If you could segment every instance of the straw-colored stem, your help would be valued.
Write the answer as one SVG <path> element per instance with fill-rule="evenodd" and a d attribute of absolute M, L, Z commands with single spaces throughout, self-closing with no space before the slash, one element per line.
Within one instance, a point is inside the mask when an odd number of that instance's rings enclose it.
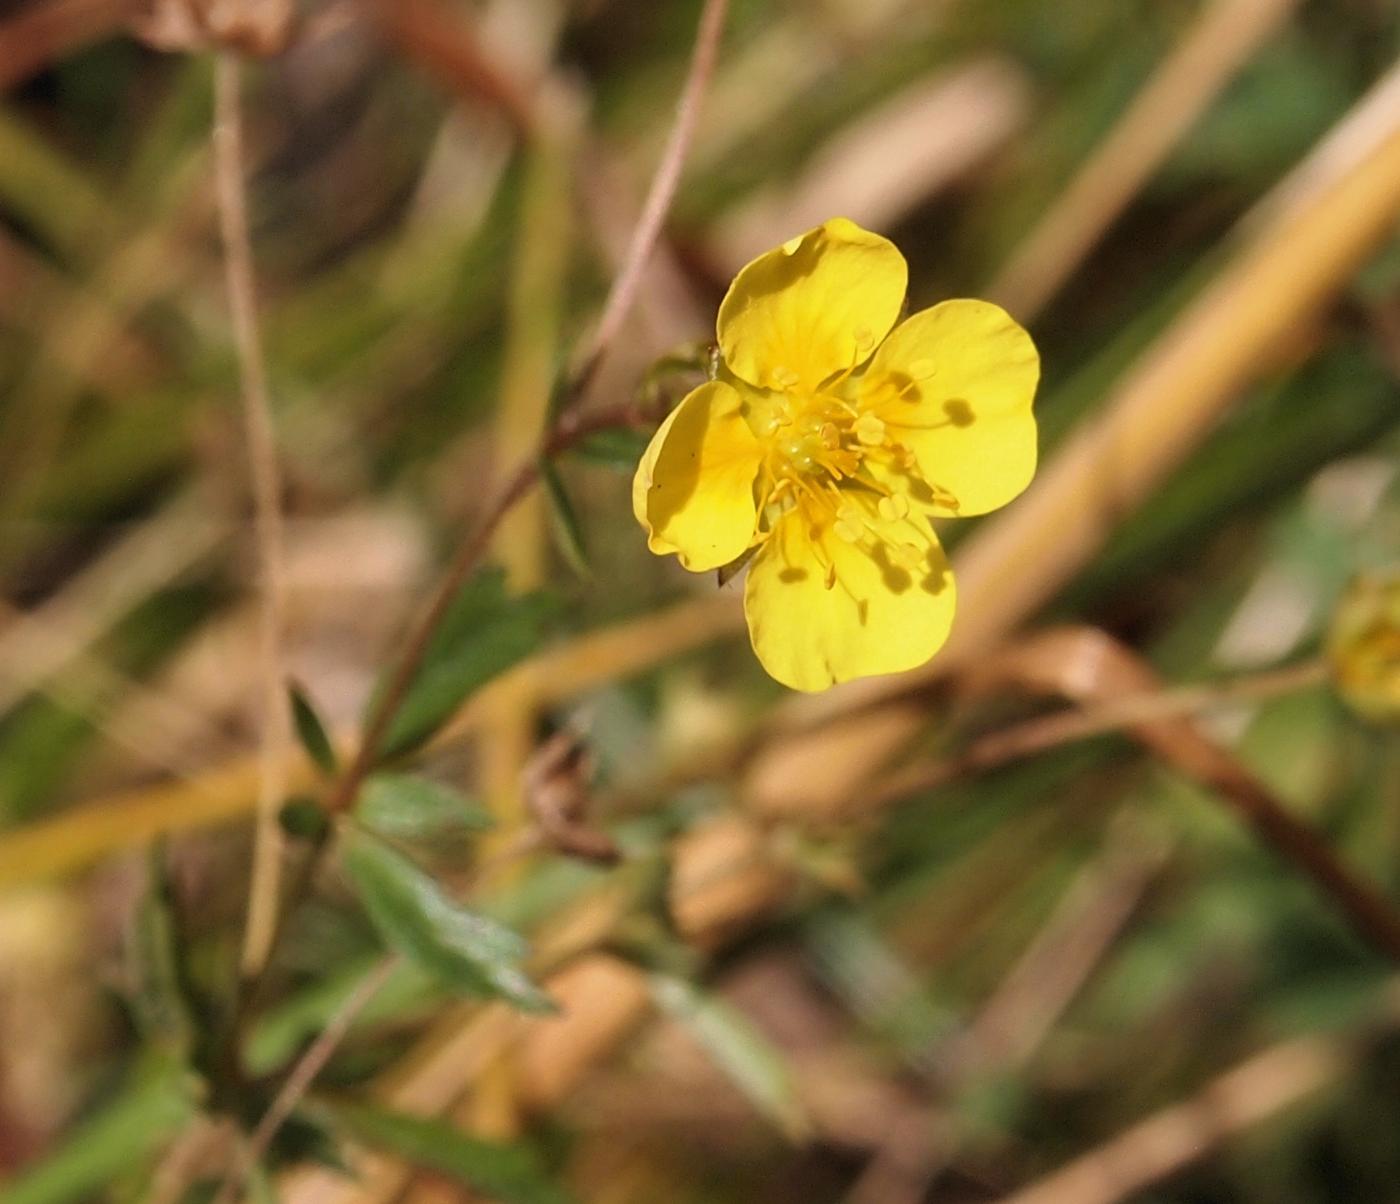
<path fill-rule="evenodd" d="M 1183 38 L 1134 99 L 1112 130 L 1061 192 L 986 291 L 1025 323 L 1041 312 L 1166 158 L 1264 41 L 1278 29 L 1298 5 L 1299 0 L 1209 0 Z"/>
<path fill-rule="evenodd" d="M 256 828 L 241 969 L 245 978 L 259 975 L 269 956 L 278 907 L 282 841 L 277 812 L 285 796 L 291 740 L 291 722 L 282 657 L 285 604 L 284 539 L 281 505 L 282 484 L 268 388 L 258 329 L 255 279 L 245 194 L 239 60 L 226 51 L 215 58 L 215 111 L 213 137 L 217 196 L 224 255 L 224 273 L 239 365 L 241 409 L 249 462 L 260 585 L 258 646 L 261 692 L 261 722 Z"/>

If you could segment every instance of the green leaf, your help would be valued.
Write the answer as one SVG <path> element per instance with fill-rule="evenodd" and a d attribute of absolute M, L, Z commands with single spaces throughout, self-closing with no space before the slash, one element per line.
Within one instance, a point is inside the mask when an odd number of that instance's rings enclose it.
<path fill-rule="evenodd" d="M 243 1058 L 251 1074 L 268 1075 L 286 1064 L 338 1014 L 382 956 L 377 950 L 373 955 L 337 961 L 333 969 L 281 1001 L 274 1003 L 253 1023 Z M 402 961 L 360 1014 L 356 1024 L 368 1026 L 421 1013 L 425 1006 L 442 998 L 440 983 L 418 964 Z"/>
<path fill-rule="evenodd" d="M 134 912 L 129 939 L 134 988 L 133 1007 L 138 1027 L 150 1041 L 185 1060 L 194 1044 L 195 1022 L 182 969 L 178 927 L 163 841 L 156 843 L 149 852 L 147 886 Z"/>
<path fill-rule="evenodd" d="M 59 1204 L 87 1199 L 145 1160 L 156 1148 L 183 1127 L 194 1115 L 193 1079 L 179 1071 L 174 1064 L 162 1061 L 159 1065 L 145 1068 L 126 1088 L 69 1133 L 66 1142 L 39 1163 L 6 1184 L 0 1194 L 5 1204 Z"/>
<path fill-rule="evenodd" d="M 653 974 L 651 981 L 652 996 L 658 1005 L 681 1023 L 758 1109 L 792 1139 L 801 1139 L 811 1128 L 788 1064 L 781 1052 L 736 1009 L 679 978 Z"/>
<path fill-rule="evenodd" d="M 431 641 L 422 666 L 390 724 L 380 750 L 381 759 L 400 756 L 428 740 L 476 689 L 532 651 L 541 639 L 546 622 L 558 609 L 554 600 L 540 593 L 513 598 L 506 593 L 503 574 L 497 569 L 479 573 L 463 587 Z"/>
<path fill-rule="evenodd" d="M 541 456 L 538 462 L 540 479 L 550 506 L 556 540 L 564 558 L 576 574 L 586 579 L 592 576 L 581 524 L 572 502 L 553 462 L 548 456 Z"/>
<path fill-rule="evenodd" d="M 295 839 L 310 842 L 319 841 L 326 833 L 329 826 L 329 818 L 323 806 L 315 799 L 305 796 L 295 796 L 285 801 L 278 813 L 279 823 L 286 834 Z"/>
<path fill-rule="evenodd" d="M 445 894 L 439 885 L 408 858 L 365 831 L 351 828 L 346 834 L 343 855 L 345 868 L 377 929 L 387 943 L 447 985 L 472 994 L 501 997 L 530 1012 L 553 1011 L 553 1001 L 528 979 L 520 966 L 529 949 L 521 936 L 491 919 L 467 909 Z"/>
<path fill-rule="evenodd" d="M 490 1142 L 471 1137 L 443 1120 L 406 1115 L 362 1105 L 318 1105 L 318 1111 L 325 1111 L 336 1129 L 356 1140 L 390 1152 L 419 1167 L 447 1177 L 504 1204 L 568 1204 L 570 1197 L 550 1181 L 535 1152 L 527 1144 Z"/>
<path fill-rule="evenodd" d="M 493 826 L 494 818 L 482 805 L 441 784 L 415 775 L 382 773 L 372 776 L 365 784 L 355 808 L 355 816 L 363 826 L 378 834 L 391 838 L 412 839 L 438 836 L 464 830 L 481 831 Z"/>
<path fill-rule="evenodd" d="M 649 434 L 627 427 L 618 427 L 597 431 L 579 442 L 573 449 L 577 455 L 600 465 L 624 472 L 631 472 L 635 470 L 650 441 Z"/>
<path fill-rule="evenodd" d="M 300 742 L 310 758 L 326 774 L 336 773 L 338 763 L 333 745 L 318 714 L 301 686 L 295 682 L 288 682 L 288 689 L 296 733 Z"/>

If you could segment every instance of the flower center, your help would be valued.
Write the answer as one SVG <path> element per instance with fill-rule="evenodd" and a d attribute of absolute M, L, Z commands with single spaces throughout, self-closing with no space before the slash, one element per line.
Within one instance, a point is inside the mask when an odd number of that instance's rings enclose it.
<path fill-rule="evenodd" d="M 789 393 L 776 398 L 774 406 L 755 423 L 760 437 L 766 436 L 770 446 L 769 467 L 775 479 L 826 478 L 837 480 L 853 475 L 859 468 L 865 448 L 883 440 L 883 424 L 872 415 L 861 416 L 851 404 L 834 395 Z M 872 422 L 880 428 L 878 432 L 871 426 Z"/>

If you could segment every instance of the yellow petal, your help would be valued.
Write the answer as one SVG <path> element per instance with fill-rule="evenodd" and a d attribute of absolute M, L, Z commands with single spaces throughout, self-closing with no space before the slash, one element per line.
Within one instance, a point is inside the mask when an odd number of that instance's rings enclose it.
<path fill-rule="evenodd" d="M 1039 375 L 1039 358 L 1029 335 L 997 305 L 977 300 L 951 300 L 912 315 L 892 332 L 872 361 L 861 383 L 861 401 L 886 423 L 888 440 L 912 450 L 918 470 L 934 493 L 911 489 L 916 496 L 922 491 L 930 512 L 948 515 L 977 515 L 1004 505 L 1022 491 L 1032 478 L 1036 462 L 1036 427 L 1031 405 Z"/>
<path fill-rule="evenodd" d="M 720 307 L 717 324 L 718 341 L 724 362 L 736 376 L 757 387 L 784 390 L 799 386 L 812 389 L 829 376 L 865 362 L 893 325 L 902 305 L 907 283 L 907 265 L 891 241 L 838 217 L 753 260 L 738 273 Z"/>
<path fill-rule="evenodd" d="M 783 520 L 750 564 L 745 594 L 745 609 L 754 650 L 771 676 L 794 689 L 814 692 L 853 678 L 901 671 L 925 663 L 946 641 L 954 613 L 955 591 L 947 560 L 925 518 L 916 514 L 894 520 L 880 516 L 874 497 L 859 500 L 860 539 L 851 538 L 852 508 L 843 506 L 842 517 L 828 519 L 814 531 L 799 511 Z"/>
<path fill-rule="evenodd" d="M 633 510 L 639 522 L 648 530 L 650 550 L 658 554 L 677 552 L 683 566 L 693 571 L 707 571 L 731 562 L 747 549 L 755 531 L 756 511 L 754 487 L 763 450 L 741 414 L 741 398 L 735 389 L 721 382 L 710 382 L 694 390 L 677 406 L 658 429 L 638 467 L 633 484 Z"/>

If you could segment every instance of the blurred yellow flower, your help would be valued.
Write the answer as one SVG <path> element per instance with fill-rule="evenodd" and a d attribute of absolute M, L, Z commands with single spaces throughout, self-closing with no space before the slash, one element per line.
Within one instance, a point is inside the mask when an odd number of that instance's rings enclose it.
<path fill-rule="evenodd" d="M 838 217 L 759 257 L 738 272 L 719 310 L 717 332 L 721 363 L 715 379 L 691 392 L 659 427 L 634 476 L 633 507 L 655 554 L 675 553 L 688 570 L 719 569 L 752 552 L 743 600 L 754 650 L 770 675 L 790 687 L 813 692 L 852 678 L 909 669 L 928 660 L 946 640 L 954 612 L 954 581 L 929 518 L 980 514 L 1009 502 L 1029 483 L 1036 463 L 1036 428 L 1030 407 L 1038 377 L 1038 355 L 1027 333 L 993 303 L 949 300 L 898 323 L 907 283 L 906 261 L 890 241 Z"/>
<path fill-rule="evenodd" d="M 1336 605 L 1327 641 L 1327 651 L 1338 692 L 1356 711 L 1375 722 L 1400 723 L 1400 569 L 1363 574 L 1352 580 Z"/>

